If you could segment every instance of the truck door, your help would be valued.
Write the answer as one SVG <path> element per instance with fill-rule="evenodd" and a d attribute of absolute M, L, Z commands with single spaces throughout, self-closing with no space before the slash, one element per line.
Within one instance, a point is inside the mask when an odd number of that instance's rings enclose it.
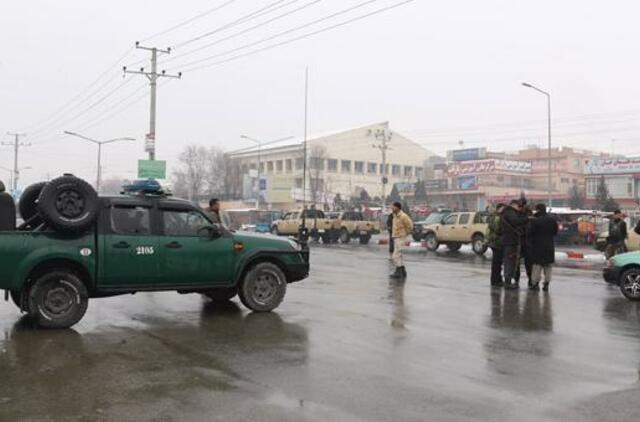
<path fill-rule="evenodd" d="M 112 204 L 102 218 L 102 229 L 99 272 L 101 276 L 99 285 L 107 287 L 126 287 L 154 285 L 159 279 L 158 237 L 152 233 L 151 202 L 147 205 L 133 204 Z"/>
<path fill-rule="evenodd" d="M 457 226 L 454 230 L 453 240 L 457 241 L 466 242 L 470 241 L 470 231 L 471 223 L 470 219 L 471 215 L 470 213 L 461 213 L 459 216 Z"/>
<path fill-rule="evenodd" d="M 213 238 L 201 229 L 213 225 L 200 211 L 192 208 L 177 208 L 173 205 L 161 206 L 162 236 L 160 240 L 160 245 L 162 281 L 169 285 L 196 285 L 229 284 L 232 280 L 235 255 L 232 235 L 224 234 L 218 237 Z"/>
<path fill-rule="evenodd" d="M 444 219 L 442 224 L 438 226 L 438 232 L 437 236 L 439 241 L 450 241 L 454 240 L 455 233 L 457 229 L 458 214 L 451 214 Z"/>

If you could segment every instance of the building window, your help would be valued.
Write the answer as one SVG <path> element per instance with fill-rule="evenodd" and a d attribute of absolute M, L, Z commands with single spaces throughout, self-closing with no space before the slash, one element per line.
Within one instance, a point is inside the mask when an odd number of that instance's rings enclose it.
<path fill-rule="evenodd" d="M 296 170 L 303 170 L 304 165 L 304 161 L 303 158 L 296 158 L 295 161 L 295 166 Z"/>
<path fill-rule="evenodd" d="M 400 176 L 401 172 L 401 166 L 399 165 L 392 165 L 392 175 L 395 176 Z"/>
<path fill-rule="evenodd" d="M 502 175 L 498 175 L 497 177 L 497 181 L 500 182 L 504 182 L 504 176 Z"/>
<path fill-rule="evenodd" d="M 367 173 L 372 174 L 376 174 L 377 172 L 377 163 L 367 163 Z"/>
<path fill-rule="evenodd" d="M 282 160 L 278 160 L 277 162 L 276 160 L 276 171 L 279 173 L 283 172 L 283 162 Z"/>
<path fill-rule="evenodd" d="M 381 163 L 380 168 L 380 174 L 389 174 L 389 164 L 386 164 L 383 170 L 383 166 Z"/>
<path fill-rule="evenodd" d="M 327 161 L 328 171 L 333 172 L 337 172 L 338 170 L 338 160 L 336 159 L 328 159 Z"/>
<path fill-rule="evenodd" d="M 268 173 L 272 173 L 274 169 L 274 165 L 273 161 L 268 161 L 267 164 L 267 171 Z"/>
<path fill-rule="evenodd" d="M 295 181 L 295 187 L 298 188 L 302 188 L 303 186 L 303 179 L 301 178 L 296 178 Z"/>
<path fill-rule="evenodd" d="M 411 166 L 405 166 L 404 169 L 404 176 L 407 177 L 411 177 L 413 174 L 413 167 Z"/>
<path fill-rule="evenodd" d="M 423 167 L 415 167 L 415 175 L 418 179 L 422 180 L 424 175 L 424 171 Z"/>
<path fill-rule="evenodd" d="M 291 159 L 286 159 L 285 162 L 285 171 L 288 173 L 292 172 L 293 168 L 293 164 Z"/>
<path fill-rule="evenodd" d="M 311 157 L 310 159 L 309 166 L 311 169 L 318 170 L 324 170 L 324 161 L 326 161 L 322 158 L 316 157 Z"/>
<path fill-rule="evenodd" d="M 365 163 L 361 161 L 355 161 L 354 164 L 354 169 L 355 173 L 362 174 L 364 174 L 364 165 Z"/>
<path fill-rule="evenodd" d="M 342 160 L 341 163 L 341 171 L 344 173 L 350 173 L 351 171 L 351 163 L 353 163 L 349 160 Z"/>
<path fill-rule="evenodd" d="M 570 183 L 569 182 L 569 178 L 564 177 L 562 178 L 561 179 L 561 183 L 566 184 Z"/>
<path fill-rule="evenodd" d="M 261 162 L 259 166 L 259 171 L 260 173 L 264 173 L 265 163 L 263 162 Z"/>
<path fill-rule="evenodd" d="M 256 163 L 252 163 L 249 165 L 249 169 L 251 170 L 255 170 L 256 168 Z"/>

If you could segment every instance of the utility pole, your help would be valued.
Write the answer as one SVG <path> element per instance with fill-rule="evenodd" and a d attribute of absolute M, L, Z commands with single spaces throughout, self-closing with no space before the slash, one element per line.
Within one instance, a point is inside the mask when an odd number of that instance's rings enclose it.
<path fill-rule="evenodd" d="M 386 184 L 388 183 L 387 170 L 387 152 L 390 148 L 388 144 L 392 136 L 392 132 L 387 128 L 382 129 L 377 129 L 373 134 L 376 139 L 380 143 L 373 144 L 373 147 L 379 149 L 382 155 L 382 163 L 381 180 L 382 184 L 381 191 L 382 207 L 385 208 L 386 200 Z"/>
<path fill-rule="evenodd" d="M 159 49 L 155 47 L 145 47 L 136 42 L 134 46 L 138 49 L 151 51 L 151 72 L 145 71 L 144 67 L 136 71 L 128 70 L 126 66 L 123 67 L 124 74 L 137 74 L 146 76 L 150 82 L 150 118 L 149 131 L 145 137 L 145 150 L 149 155 L 149 160 L 155 160 L 156 121 L 156 103 L 157 79 L 161 77 L 180 79 L 183 74 L 180 72 L 174 75 L 168 74 L 163 69 L 160 74 L 157 71 L 157 59 L 158 53 L 165 54 L 170 54 L 171 48 L 163 49 Z"/>
<path fill-rule="evenodd" d="M 3 142 L 2 145 L 11 146 L 14 148 L 14 154 L 13 177 L 12 189 L 15 194 L 17 190 L 19 175 L 19 169 L 18 165 L 19 157 L 19 153 L 20 147 L 30 146 L 31 144 L 20 142 L 20 138 L 27 135 L 23 133 L 19 133 L 7 132 L 7 136 L 14 136 L 14 142 Z"/>

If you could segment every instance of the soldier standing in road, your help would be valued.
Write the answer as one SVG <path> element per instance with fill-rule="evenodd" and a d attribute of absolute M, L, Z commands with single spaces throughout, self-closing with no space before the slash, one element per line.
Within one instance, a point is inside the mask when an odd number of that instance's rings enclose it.
<path fill-rule="evenodd" d="M 558 225 L 555 219 L 547 214 L 546 205 L 541 203 L 535 206 L 535 214 L 528 227 L 527 237 L 530 243 L 531 248 L 532 272 L 530 290 L 539 291 L 539 284 L 544 270 L 544 278 L 543 291 L 548 292 L 551 279 L 551 268 L 555 258 L 555 248 L 554 239 L 558 232 Z"/>
<path fill-rule="evenodd" d="M 626 222 L 624 220 L 624 216 L 619 209 L 614 211 L 613 217 L 609 224 L 609 230 L 607 240 L 607 245 L 605 251 L 606 258 L 608 259 L 621 252 L 626 251 L 627 228 Z"/>
<path fill-rule="evenodd" d="M 527 216 L 521 212 L 521 201 L 513 199 L 507 208 L 502 212 L 502 239 L 504 258 L 503 257 L 504 271 L 504 284 L 506 289 L 515 289 L 519 288 L 518 280 L 515 280 L 516 272 L 520 262 L 520 256 L 521 242 L 527 221 Z"/>
<path fill-rule="evenodd" d="M 501 203 L 496 206 L 495 211 L 489 216 L 488 226 L 487 245 L 491 248 L 492 252 L 491 277 L 491 286 L 502 286 L 503 284 L 502 272 L 503 258 L 502 231 L 501 215 L 507 205 Z"/>
<path fill-rule="evenodd" d="M 413 224 L 410 217 L 406 213 L 402 211 L 402 204 L 399 202 L 394 202 L 392 208 L 392 213 L 393 217 L 392 224 L 392 234 L 394 246 L 394 251 L 392 256 L 395 267 L 395 272 L 390 275 L 391 278 L 398 279 L 402 279 L 406 278 L 407 274 L 404 264 L 403 257 L 403 251 L 405 247 L 405 243 L 413 228 Z"/>
<path fill-rule="evenodd" d="M 209 207 L 206 208 L 205 211 L 210 218 L 212 219 L 213 223 L 215 223 L 220 224 L 222 220 L 221 221 L 220 212 L 220 204 L 219 199 L 215 198 L 211 198 L 209 202 Z"/>

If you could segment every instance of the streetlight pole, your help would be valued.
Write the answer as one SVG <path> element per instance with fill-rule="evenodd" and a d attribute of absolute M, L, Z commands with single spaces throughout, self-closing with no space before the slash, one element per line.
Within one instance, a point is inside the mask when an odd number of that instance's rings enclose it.
<path fill-rule="evenodd" d="M 547 98 L 547 107 L 548 129 L 548 152 L 548 183 L 547 187 L 548 199 L 548 207 L 552 207 L 552 167 L 551 163 L 552 161 L 551 154 L 552 156 L 551 149 L 552 142 L 551 131 L 551 97 L 549 93 L 529 83 L 523 82 L 522 85 L 528 88 L 530 88 L 546 96 Z"/>
<path fill-rule="evenodd" d="M 77 133 L 68 131 L 64 131 L 65 134 L 77 137 L 85 140 L 95 144 L 98 146 L 97 165 L 96 190 L 99 194 L 102 176 L 101 160 L 102 150 L 102 145 L 122 141 L 135 141 L 135 138 L 127 137 L 116 138 L 108 140 L 102 141 L 96 140 Z"/>
<path fill-rule="evenodd" d="M 253 138 L 246 135 L 241 135 L 240 138 L 247 140 L 254 143 L 258 145 L 257 164 L 257 176 L 258 190 L 256 200 L 256 208 L 259 209 L 260 191 L 260 177 L 261 153 L 261 149 L 263 144 L 269 144 L 287 140 L 294 138 L 291 136 L 274 140 L 272 141 L 264 142 L 258 139 Z"/>

